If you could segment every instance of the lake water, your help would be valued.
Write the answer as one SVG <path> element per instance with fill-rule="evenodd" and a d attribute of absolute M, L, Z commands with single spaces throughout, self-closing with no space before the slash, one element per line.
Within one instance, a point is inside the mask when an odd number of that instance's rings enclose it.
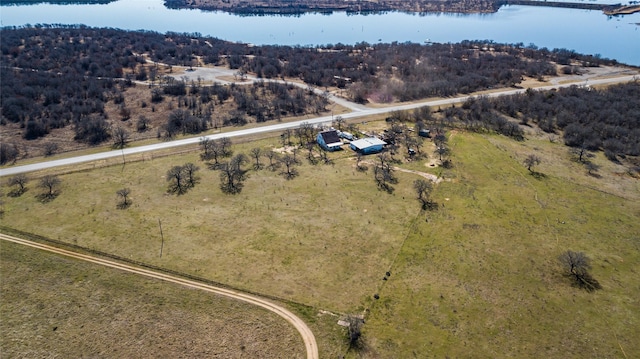
<path fill-rule="evenodd" d="M 434 14 L 422 15 L 392 12 L 382 14 L 352 15 L 342 12 L 335 12 L 329 15 L 317 14 L 306 14 L 298 16 L 240 16 L 222 12 L 206 12 L 198 10 L 174 10 L 165 8 L 161 0 L 120 0 L 106 5 L 59 5 L 43 4 L 0 7 L 0 22 L 2 26 L 19 26 L 27 24 L 83 24 L 95 27 L 108 27 L 132 30 L 144 29 L 163 33 L 168 31 L 198 33 L 227 40 L 257 44 L 318 45 L 339 43 L 350 44 L 364 41 L 369 43 L 384 42 L 458 42 L 464 40 L 490 40 L 502 43 L 513 43 L 534 44 L 539 47 L 554 48 L 564 48 L 587 54 L 599 54 L 603 57 L 612 58 L 624 63 L 640 66 L 640 13 L 619 17 L 607 17 L 599 11 L 523 6 L 507 6 L 492 14 Z"/>

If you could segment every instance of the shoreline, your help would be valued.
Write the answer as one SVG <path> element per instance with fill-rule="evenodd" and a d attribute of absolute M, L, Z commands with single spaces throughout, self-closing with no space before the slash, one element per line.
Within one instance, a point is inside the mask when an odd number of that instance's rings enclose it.
<path fill-rule="evenodd" d="M 640 5 L 604 4 L 583 3 L 563 1 L 549 2 L 545 1 L 515 0 L 491 0 L 449 1 L 427 0 L 410 4 L 401 1 L 355 2 L 347 4 L 332 0 L 324 1 L 302 1 L 296 4 L 286 3 L 280 3 L 280 1 L 264 1 L 242 2 L 211 0 L 165 0 L 164 4 L 167 8 L 176 9 L 197 9 L 203 11 L 222 11 L 243 16 L 279 15 L 284 16 L 300 16 L 307 13 L 330 14 L 334 12 L 345 12 L 349 14 L 374 14 L 390 12 L 400 12 L 420 14 L 439 13 L 473 14 L 484 13 L 496 13 L 502 6 L 511 5 L 570 8 L 574 9 L 601 10 L 606 16 L 621 16 L 640 12 Z"/>

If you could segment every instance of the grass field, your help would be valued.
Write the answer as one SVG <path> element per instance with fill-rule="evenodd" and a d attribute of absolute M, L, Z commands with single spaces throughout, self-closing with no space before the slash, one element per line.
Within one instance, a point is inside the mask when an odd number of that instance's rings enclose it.
<path fill-rule="evenodd" d="M 477 357 L 528 357 L 533 358 L 638 357 L 640 330 L 640 203 L 638 199 L 637 180 L 625 178 L 615 183 L 603 183 L 599 186 L 579 168 L 573 168 L 564 147 L 539 141 L 519 143 L 495 136 L 484 137 L 461 133 L 452 137 L 454 169 L 444 174 L 454 181 L 441 183 L 437 190 L 437 199 L 443 206 L 436 212 L 427 213 L 428 222 L 421 220 L 409 236 L 394 265 L 394 272 L 385 285 L 371 311 L 364 335 L 370 339 L 370 357 Z M 573 287 L 568 279 L 562 276 L 556 259 L 562 251 L 584 251 L 592 260 L 592 273 L 604 287 L 592 294 Z M 543 161 L 537 169 L 547 176 L 537 179 L 528 174 L 521 161 L 526 153 L 542 153 Z M 616 166 L 604 163 L 603 177 Z M 614 195 L 620 192 L 627 193 L 628 199 Z"/>
<path fill-rule="evenodd" d="M 37 202 L 35 184 L 21 198 L 6 198 L 3 225 L 211 279 L 226 284 L 304 304 L 300 310 L 320 340 L 321 355 L 331 357 L 345 349 L 331 315 L 317 317 L 319 309 L 343 314 L 369 311 L 363 333 L 366 346 L 362 353 L 348 355 L 376 358 L 445 357 L 638 357 L 640 348 L 636 338 L 640 337 L 640 224 L 640 191 L 638 180 L 625 175 L 622 169 L 598 157 L 600 177 L 588 176 L 583 168 L 571 161 L 564 146 L 539 139 L 516 143 L 501 137 L 454 132 L 450 137 L 454 169 L 442 170 L 417 162 L 403 165 L 407 168 L 441 174 L 447 179 L 436 187 L 433 198 L 441 205 L 437 211 L 421 213 L 411 185 L 417 174 L 397 173 L 400 181 L 392 195 L 378 191 L 371 174 L 358 172 L 348 150 L 335 154 L 335 165 L 300 166 L 300 176 L 290 181 L 269 170 L 252 171 L 241 194 L 233 196 L 220 193 L 218 173 L 202 168 L 200 184 L 183 196 L 167 195 L 164 175 L 171 166 L 190 162 L 199 163 L 196 153 L 179 155 L 63 175 L 60 197 L 47 204 Z M 593 261 L 593 274 L 604 288 L 590 294 L 575 288 L 560 274 L 556 258 L 567 249 L 585 252 Z M 133 204 L 127 210 L 116 210 L 116 190 L 131 187 Z M 544 158 L 536 170 L 545 175 L 532 177 L 521 162 L 531 152 Z M 277 139 L 234 145 L 235 151 L 247 153 L 251 147 L 276 147 Z M 165 241 L 161 259 L 160 219 Z M 386 271 L 392 274 L 383 282 Z"/>
<path fill-rule="evenodd" d="M 409 188 L 399 188 L 395 195 L 387 196 L 377 191 L 371 174 L 358 173 L 351 158 L 338 159 L 336 166 L 300 166 L 300 177 L 288 181 L 277 172 L 266 170 L 251 172 L 241 195 L 226 195 L 219 190 L 219 172 L 201 169 L 201 182 L 186 194 L 179 196 L 167 194 L 166 172 L 171 166 L 190 162 L 199 163 L 196 153 L 140 162 L 93 171 L 78 172 L 61 176 L 63 183 L 60 196 L 50 203 L 42 204 L 33 195 L 39 190 L 34 188 L 17 199 L 7 198 L 6 211 L 2 223 L 18 229 L 193 274 L 234 286 L 340 312 L 347 312 L 361 307 L 364 298 L 372 295 L 378 278 L 384 275 L 407 234 L 406 220 L 415 217 L 417 209 Z M 125 210 L 116 209 L 116 191 L 123 187 L 131 187 L 133 205 Z M 252 144 L 239 144 L 234 150 L 247 152 Z M 164 237 L 163 257 L 159 257 L 161 243 L 160 220 Z"/>
<path fill-rule="evenodd" d="M 0 245 L 0 264 L 2 303 L 0 310 L 0 350 L 3 358 L 27 358 L 50 357 L 73 358 L 81 357 L 122 358 L 190 358 L 205 357 L 228 358 L 305 358 L 304 346 L 298 332 L 280 317 L 263 309 L 237 301 L 163 282 L 133 275 L 2 241 Z"/>

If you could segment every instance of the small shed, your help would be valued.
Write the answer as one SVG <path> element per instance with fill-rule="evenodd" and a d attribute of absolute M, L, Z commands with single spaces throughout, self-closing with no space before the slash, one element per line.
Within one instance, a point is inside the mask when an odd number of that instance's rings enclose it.
<path fill-rule="evenodd" d="M 369 137 L 350 142 L 351 149 L 355 151 L 360 152 L 363 154 L 369 154 L 373 153 L 380 152 L 387 143 L 375 137 Z"/>
<path fill-rule="evenodd" d="M 336 130 L 327 130 L 329 131 L 320 132 L 317 136 L 317 141 L 320 146 L 324 149 L 328 151 L 333 151 L 340 150 L 343 143 L 342 142 Z"/>

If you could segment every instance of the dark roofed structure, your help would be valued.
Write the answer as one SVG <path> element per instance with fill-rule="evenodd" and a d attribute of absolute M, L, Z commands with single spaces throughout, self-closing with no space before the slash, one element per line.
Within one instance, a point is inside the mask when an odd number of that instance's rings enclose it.
<path fill-rule="evenodd" d="M 335 151 L 341 149 L 342 144 L 343 144 L 336 130 L 330 130 L 322 132 L 317 135 L 317 141 L 320 146 L 324 149 L 328 151 Z"/>

